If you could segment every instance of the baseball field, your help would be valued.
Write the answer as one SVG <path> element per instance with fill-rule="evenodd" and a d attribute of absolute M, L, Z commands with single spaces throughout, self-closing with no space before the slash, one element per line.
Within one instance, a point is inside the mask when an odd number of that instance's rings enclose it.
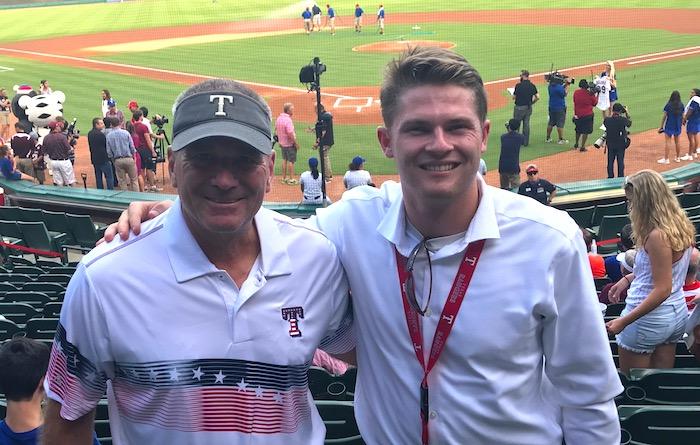
<path fill-rule="evenodd" d="M 268 100 L 276 117 L 286 101 L 295 103 L 294 119 L 301 144 L 296 171 L 301 174 L 312 151 L 314 135 L 305 130 L 313 125 L 315 96 L 298 81 L 299 69 L 317 56 L 328 68 L 321 78 L 324 105 L 334 114 L 336 143 L 331 152 L 335 179 L 329 185 L 330 195 L 336 200 L 342 191 L 341 177 L 353 156 L 362 155 L 376 182 L 395 176 L 394 162 L 383 157 L 374 136 L 380 119 L 378 96 L 383 67 L 409 44 L 445 45 L 466 56 L 481 73 L 487 85 L 492 133 L 485 159 L 491 172 L 485 178 L 496 184 L 500 136 L 513 111 L 508 88 L 515 85 L 520 69 L 528 69 L 542 96 L 532 115 L 531 145 L 520 152 L 523 164 L 533 161 L 539 164 L 541 175 L 555 182 L 606 177 L 603 151 L 573 152 L 570 145 L 544 144 L 548 100 L 544 74 L 554 68 L 577 79 L 601 73 L 606 59 L 616 62 L 619 101 L 628 107 L 633 120 L 632 145 L 626 160 L 628 174 L 645 167 L 661 170 L 679 166 L 656 164 L 663 151 L 663 136 L 656 133 L 665 103 L 673 90 L 679 90 L 685 102 L 692 88 L 699 88 L 698 72 L 700 58 L 700 6 L 686 1 L 619 1 L 613 10 L 607 1 L 440 1 L 396 0 L 386 3 L 386 32 L 380 36 L 375 20 L 379 3 L 360 3 L 365 11 L 362 33 L 351 28 L 355 0 L 331 1 L 337 15 L 335 36 L 326 28 L 306 36 L 300 14 L 311 1 L 217 0 L 145 0 L 0 10 L 0 87 L 27 83 L 38 89 L 40 79 L 48 79 L 54 89 L 65 92 L 64 116 L 78 119 L 78 128 L 87 133 L 92 118 L 100 114 L 101 89 L 109 89 L 123 111 L 132 98 L 156 113 L 172 117 L 172 104 L 177 94 L 190 84 L 211 77 L 227 77 L 246 82 Z M 95 184 L 85 137 L 79 140 L 76 173 L 88 173 L 88 186 Z M 268 201 L 295 201 L 300 198 L 297 188 L 276 181 Z M 572 105 L 570 96 L 565 136 L 573 143 Z M 683 135 L 682 150 L 689 144 Z"/>

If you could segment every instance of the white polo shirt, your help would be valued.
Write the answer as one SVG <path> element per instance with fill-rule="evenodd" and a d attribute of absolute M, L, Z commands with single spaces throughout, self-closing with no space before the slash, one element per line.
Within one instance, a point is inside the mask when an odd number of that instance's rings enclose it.
<path fill-rule="evenodd" d="M 590 271 L 583 240 L 575 223 L 563 212 L 541 205 L 534 200 L 487 186 L 479 176 L 482 195 L 477 211 L 465 234 L 432 252 L 432 299 L 422 325 L 425 355 L 429 354 L 435 328 L 468 242 L 485 238 L 485 246 L 460 311 L 444 349 L 429 377 L 429 427 L 431 444 L 551 445 L 561 443 L 563 435 L 569 445 L 619 445 L 619 423 L 613 399 L 622 389 L 611 354 Z M 355 397 L 355 414 L 363 439 L 369 444 L 420 444 L 421 431 L 419 388 L 423 372 L 416 358 L 405 320 L 393 246 L 406 258 L 421 237 L 407 227 L 400 184 L 388 182 L 379 189 L 362 187 L 346 192 L 342 200 L 325 209 L 318 209 L 315 222 L 335 244 L 351 284 L 357 342 L 358 379 Z M 427 296 L 429 283 L 426 257 L 415 265 L 414 274 L 417 297 Z"/>
<path fill-rule="evenodd" d="M 150 443 L 196 445 L 324 443 L 325 429 L 308 390 L 307 369 L 317 347 L 327 333 L 345 329 L 349 312 L 346 280 L 335 249 L 323 234 L 275 212 L 261 209 L 254 218 L 261 242 L 261 252 L 240 290 L 228 274 L 210 263 L 188 230 L 177 200 L 171 211 L 145 224 L 143 234 L 126 241 L 99 246 L 83 259 L 69 285 L 62 312 L 45 385 L 48 396 L 62 404 L 61 416 L 72 421 L 90 411 L 105 392 L 107 381 L 111 381 L 110 414 L 115 443 L 139 445 Z"/>

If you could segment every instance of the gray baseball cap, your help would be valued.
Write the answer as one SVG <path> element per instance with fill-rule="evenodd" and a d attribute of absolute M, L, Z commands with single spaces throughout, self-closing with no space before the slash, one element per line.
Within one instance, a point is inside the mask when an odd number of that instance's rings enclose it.
<path fill-rule="evenodd" d="M 241 141 L 259 152 L 268 155 L 272 152 L 272 139 L 270 118 L 267 109 L 261 104 L 249 97 L 238 93 L 222 91 L 216 92 L 197 93 L 182 100 L 177 106 L 174 113 L 172 151 L 178 151 L 192 143 L 204 138 L 218 136 L 228 137 Z"/>

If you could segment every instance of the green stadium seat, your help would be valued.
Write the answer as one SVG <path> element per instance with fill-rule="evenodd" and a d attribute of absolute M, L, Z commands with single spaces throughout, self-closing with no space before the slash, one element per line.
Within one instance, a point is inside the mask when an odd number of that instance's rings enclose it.
<path fill-rule="evenodd" d="M 700 405 L 700 369 L 684 368 L 686 369 L 631 369 L 629 381 L 625 391 L 625 404 L 637 404 L 650 405 L 654 404 L 673 405 Z"/>
<path fill-rule="evenodd" d="M 98 440 L 101 445 L 112 445 L 112 440 L 109 422 L 108 401 L 105 399 L 101 399 L 96 408 L 94 427 Z"/>
<path fill-rule="evenodd" d="M 32 318 L 27 321 L 25 328 L 26 336 L 33 339 L 43 341 L 48 343 L 53 342 L 58 324 L 58 318 Z"/>
<path fill-rule="evenodd" d="M 15 273 L 0 273 L 0 282 L 8 282 L 14 284 L 20 284 L 30 282 L 34 280 L 30 275 Z"/>
<path fill-rule="evenodd" d="M 17 207 L 18 216 L 17 221 L 28 222 L 43 222 L 44 219 L 42 210 L 40 209 L 31 208 Z"/>
<path fill-rule="evenodd" d="M 28 247 L 40 250 L 54 252 L 61 252 L 61 247 L 66 241 L 66 235 L 64 234 L 49 233 L 43 221 L 35 222 L 27 222 L 19 221 L 18 224 L 22 231 L 25 242 Z"/>
<path fill-rule="evenodd" d="M 71 278 L 71 275 L 65 274 L 60 274 L 49 273 L 37 276 L 37 282 L 52 283 L 58 283 L 67 286 Z"/>
<path fill-rule="evenodd" d="M 8 206 L 0 206 L 0 220 L 16 222 L 19 218 L 19 212 L 18 207 Z"/>
<path fill-rule="evenodd" d="M 8 319 L 0 319 L 0 342 L 11 339 L 16 334 L 21 331 L 21 328 L 14 322 Z"/>
<path fill-rule="evenodd" d="M 60 267 L 55 267 L 45 271 L 47 272 L 45 273 L 60 274 L 71 275 L 71 276 L 75 273 L 76 269 L 76 267 L 72 266 L 64 266 Z"/>
<path fill-rule="evenodd" d="M 13 284 L 8 282 L 1 282 L 0 285 L 0 300 L 1 300 L 5 293 L 19 290 L 19 288 Z"/>
<path fill-rule="evenodd" d="M 41 259 L 37 259 L 35 262 L 35 266 L 43 268 L 46 272 L 50 272 L 49 271 L 48 269 L 50 269 L 58 267 L 62 267 L 63 265 L 64 264 L 59 261 L 47 260 Z"/>
<path fill-rule="evenodd" d="M 0 313 L 7 319 L 14 322 L 22 328 L 28 320 L 39 316 L 41 314 L 35 308 L 28 304 L 24 303 L 0 303 Z"/>
<path fill-rule="evenodd" d="M 9 263 L 13 264 L 14 265 L 29 265 L 27 266 L 35 265 L 35 263 L 28 259 L 23 257 L 24 256 L 19 256 L 13 255 L 15 256 L 9 256 L 8 259 Z"/>
<path fill-rule="evenodd" d="M 625 303 L 611 303 L 613 304 L 608 304 L 605 312 L 605 316 L 612 316 L 616 317 L 619 316 L 626 305 Z"/>
<path fill-rule="evenodd" d="M 55 212 L 43 210 L 43 220 L 49 232 L 60 233 L 64 233 L 66 236 L 66 244 L 71 244 L 75 243 L 70 227 L 70 224 L 66 215 L 64 212 Z"/>
<path fill-rule="evenodd" d="M 66 289 L 65 285 L 59 282 L 42 282 L 38 281 L 36 282 L 30 282 L 26 283 L 22 286 L 21 290 L 26 291 L 32 291 L 41 292 L 46 294 L 54 300 L 58 298 L 61 294 L 65 293 Z"/>
<path fill-rule="evenodd" d="M 42 313 L 44 318 L 59 318 L 62 307 L 62 302 L 50 302 L 45 305 Z"/>
<path fill-rule="evenodd" d="M 20 290 L 22 291 L 7 292 L 4 297 L 3 302 L 12 303 L 26 303 L 32 305 L 36 309 L 41 311 L 47 303 L 51 302 L 52 300 L 47 294 L 39 292 Z"/>
<path fill-rule="evenodd" d="M 700 204 L 696 206 L 687 208 L 684 209 L 686 213 L 689 218 L 693 218 L 700 217 Z"/>
<path fill-rule="evenodd" d="M 596 205 L 595 211 L 591 223 L 591 227 L 595 229 L 601 224 L 603 217 L 608 216 L 612 216 L 627 215 L 627 205 L 626 201 L 620 201 L 620 202 L 609 204 L 604 204 Z"/>
<path fill-rule="evenodd" d="M 76 242 L 79 246 L 87 248 L 94 248 L 97 241 L 103 236 L 106 226 L 102 227 L 95 224 L 89 215 L 76 215 L 67 213 L 66 216 L 70 224 L 71 231 Z"/>
<path fill-rule="evenodd" d="M 608 243 L 602 244 L 598 244 L 597 250 L 600 255 L 605 255 L 614 253 L 618 251 L 617 242 L 611 242 L 609 241 L 619 237 L 619 233 L 625 225 L 630 223 L 629 217 L 626 215 L 620 215 L 616 216 L 604 216 L 601 222 L 597 233 L 596 240 L 601 242 L 608 241 Z"/>
<path fill-rule="evenodd" d="M 622 405 L 618 407 L 618 412 L 622 430 L 622 444 L 646 445 L 697 445 L 700 431 L 700 406 L 647 406 L 643 405 L 639 406 Z"/>
<path fill-rule="evenodd" d="M 361 438 L 354 416 L 353 401 L 317 400 L 315 404 L 318 410 L 326 428 L 326 437 L 325 444 L 335 444 L 362 445 L 365 443 Z"/>
<path fill-rule="evenodd" d="M 588 206 L 579 208 L 566 209 L 566 211 L 573 220 L 577 223 L 579 227 L 586 228 L 591 227 L 592 218 L 595 211 L 596 206 Z"/>
<path fill-rule="evenodd" d="M 17 265 L 12 269 L 12 273 L 16 273 L 25 274 L 31 276 L 35 276 L 46 273 L 42 268 L 35 266 L 21 266 Z"/>
<path fill-rule="evenodd" d="M 700 192 L 694 192 L 692 193 L 684 193 L 678 196 L 679 202 L 682 208 L 686 209 L 698 206 L 700 206 Z"/>
<path fill-rule="evenodd" d="M 343 376 L 335 376 L 324 369 L 319 367 L 313 366 L 309 368 L 308 375 L 309 387 L 314 400 L 343 400 L 350 401 L 354 399 L 354 394 L 356 374 L 356 368 L 351 368 Z"/>
<path fill-rule="evenodd" d="M 604 286 L 610 283 L 610 279 L 606 276 L 607 277 L 598 278 L 594 278 L 594 282 L 596 290 L 599 292 L 602 290 Z"/>
<path fill-rule="evenodd" d="M 0 220 L 0 235 L 2 238 L 3 242 L 10 244 L 24 246 L 25 244 L 21 230 L 15 221 Z"/>

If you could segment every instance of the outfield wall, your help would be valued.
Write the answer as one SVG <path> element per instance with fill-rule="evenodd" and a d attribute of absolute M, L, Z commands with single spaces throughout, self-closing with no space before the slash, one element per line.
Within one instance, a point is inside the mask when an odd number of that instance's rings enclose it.
<path fill-rule="evenodd" d="M 122 0 L 4 0 L 0 6 L 0 10 L 5 9 L 14 9 L 34 7 L 61 6 L 67 5 L 86 4 L 94 3 L 117 2 L 124 1 Z"/>

